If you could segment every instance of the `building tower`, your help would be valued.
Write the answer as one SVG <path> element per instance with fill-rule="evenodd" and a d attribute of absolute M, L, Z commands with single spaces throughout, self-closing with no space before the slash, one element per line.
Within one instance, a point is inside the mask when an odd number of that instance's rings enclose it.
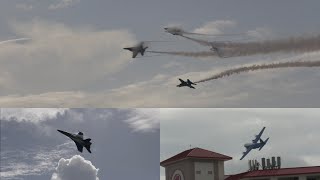
<path fill-rule="evenodd" d="M 161 162 L 160 165 L 165 168 L 166 180 L 224 180 L 224 161 L 231 160 L 232 158 L 228 156 L 207 150 L 199 148 L 193 148 L 182 152 L 172 157 Z"/>

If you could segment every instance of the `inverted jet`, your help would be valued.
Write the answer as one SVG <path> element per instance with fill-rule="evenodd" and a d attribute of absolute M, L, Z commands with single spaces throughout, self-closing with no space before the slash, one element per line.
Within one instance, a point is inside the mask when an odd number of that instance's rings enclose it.
<path fill-rule="evenodd" d="M 124 48 L 122 49 L 128 50 L 132 52 L 132 58 L 135 58 L 139 53 L 143 56 L 145 52 L 145 51 L 148 47 L 149 46 L 144 46 L 144 42 L 141 42 L 136 45 L 136 46 Z"/>
<path fill-rule="evenodd" d="M 90 138 L 86 139 L 83 139 L 83 134 L 84 133 L 80 132 L 77 134 L 73 134 L 60 130 L 56 130 L 63 134 L 67 136 L 74 141 L 77 147 L 78 151 L 82 153 L 83 151 L 83 147 L 85 147 L 90 154 L 91 152 L 90 147 L 92 143 L 90 142 L 91 140 Z"/>
<path fill-rule="evenodd" d="M 266 127 L 263 127 L 263 128 L 258 135 L 255 135 L 255 139 L 251 141 L 253 142 L 251 143 L 247 143 L 243 146 L 246 148 L 246 152 L 243 152 L 243 156 L 239 159 L 241 160 L 253 149 L 259 149 L 259 151 L 262 149 L 269 139 L 268 137 L 264 142 L 261 138 L 262 135 Z"/>
<path fill-rule="evenodd" d="M 178 85 L 176 86 L 178 87 L 182 87 L 187 86 L 187 87 L 195 89 L 196 88 L 191 85 L 196 85 L 196 84 L 192 82 L 188 79 L 186 80 L 188 81 L 185 81 L 181 79 L 179 79 L 181 83 Z"/>

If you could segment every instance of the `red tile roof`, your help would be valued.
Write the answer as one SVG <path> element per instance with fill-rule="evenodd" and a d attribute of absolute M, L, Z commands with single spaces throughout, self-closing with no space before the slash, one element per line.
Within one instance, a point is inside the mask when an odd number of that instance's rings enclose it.
<path fill-rule="evenodd" d="M 161 162 L 160 165 L 164 167 L 165 166 L 174 162 L 188 158 L 198 158 L 209 159 L 220 160 L 225 161 L 230 160 L 233 158 L 228 156 L 214 152 L 199 148 L 193 148 L 188 150 L 187 150 L 180 153 L 176 155 Z"/>
<path fill-rule="evenodd" d="M 303 167 L 287 168 L 277 169 L 265 170 L 261 170 L 251 171 L 234 175 L 231 175 L 227 178 L 224 180 L 237 180 L 245 178 L 259 177 L 276 176 L 288 176 L 293 175 L 308 174 L 312 174 L 319 173 L 320 175 L 320 166 L 312 166 L 308 167 Z"/>

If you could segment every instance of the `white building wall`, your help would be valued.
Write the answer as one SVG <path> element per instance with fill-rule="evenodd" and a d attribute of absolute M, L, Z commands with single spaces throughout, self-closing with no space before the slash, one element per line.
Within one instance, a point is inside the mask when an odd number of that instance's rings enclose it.
<path fill-rule="evenodd" d="M 218 161 L 218 168 L 219 176 L 219 180 L 223 180 L 224 178 L 224 161 Z"/>
<path fill-rule="evenodd" d="M 195 180 L 214 180 L 214 167 L 213 163 L 205 162 L 195 162 L 194 167 L 195 167 L 194 172 L 195 170 Z"/>

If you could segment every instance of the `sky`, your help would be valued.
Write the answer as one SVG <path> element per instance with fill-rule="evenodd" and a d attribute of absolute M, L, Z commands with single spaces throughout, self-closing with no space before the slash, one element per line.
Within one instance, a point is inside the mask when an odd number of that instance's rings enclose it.
<path fill-rule="evenodd" d="M 268 158 L 280 156 L 283 168 L 290 167 L 319 166 L 320 158 L 319 150 L 320 146 L 318 142 L 320 138 L 320 134 L 319 130 L 320 124 L 319 120 L 320 116 L 320 109 L 292 108 L 294 109 L 278 108 L 257 108 L 245 109 L 241 108 L 235 109 L 230 108 L 226 109 L 212 109 L 200 108 L 176 109 L 162 109 L 159 115 L 160 123 L 160 157 L 161 161 L 165 160 L 185 150 L 197 147 L 205 149 L 232 157 L 233 159 L 225 162 L 225 174 L 229 175 L 244 172 L 248 170 L 248 160 L 255 159 L 261 162 L 261 158 Z M 266 128 L 261 137 L 264 140 L 269 137 L 268 142 L 261 151 L 256 150 L 252 150 L 243 160 L 239 160 L 245 150 L 244 144 L 252 141 L 265 125 Z M 165 179 L 164 168 L 160 167 L 161 173 L 161 180 Z"/>
<path fill-rule="evenodd" d="M 9 179 L 40 180 L 48 179 L 55 180 L 71 180 L 75 179 L 84 180 L 97 180 L 101 179 L 118 180 L 128 179 L 137 180 L 142 180 L 159 179 L 160 130 L 159 119 L 153 117 L 153 110 L 137 109 L 2 109 L 0 111 L 1 136 L 0 153 L 1 160 L 0 167 L 0 179 L 5 180 Z M 73 133 L 83 132 L 85 138 L 91 138 L 92 143 L 91 148 L 92 154 L 88 153 L 85 148 L 82 153 L 79 153 L 73 141 L 56 130 L 58 129 Z"/>
<path fill-rule="evenodd" d="M 298 37 L 310 34 L 319 34 L 320 24 L 318 20 L 320 2 L 316 0 L 303 1 L 297 0 L 276 0 L 262 1 L 246 0 L 242 1 L 232 0 L 202 0 L 198 1 L 186 0 L 164 0 L 160 1 L 138 0 L 134 1 L 122 0 L 50 0 L 46 1 L 28 0 L 1 0 L 0 5 L 0 42 L 18 38 L 30 38 L 23 41 L 0 43 L 0 104 L 5 107 L 168 107 L 319 107 L 320 74 L 318 68 L 294 68 L 254 71 L 198 84 L 195 90 L 186 88 L 177 88 L 178 78 L 191 79 L 197 81 L 230 68 L 259 63 L 299 60 L 319 60 L 319 52 L 297 52 L 258 54 L 249 56 L 227 58 L 211 57 L 205 58 L 183 57 L 167 55 L 158 56 L 148 53 L 142 58 L 132 59 L 130 52 L 122 49 L 142 41 L 167 41 L 165 42 L 152 42 L 148 44 L 150 50 L 161 51 L 208 51 L 208 47 L 204 47 L 192 41 L 165 33 L 163 28 L 167 26 L 178 25 L 191 32 L 224 33 L 240 33 L 251 34 L 254 41 L 291 37 Z M 248 37 L 236 37 L 230 40 L 243 41 Z M 205 37 L 204 40 L 213 41 L 214 37 Z"/>

